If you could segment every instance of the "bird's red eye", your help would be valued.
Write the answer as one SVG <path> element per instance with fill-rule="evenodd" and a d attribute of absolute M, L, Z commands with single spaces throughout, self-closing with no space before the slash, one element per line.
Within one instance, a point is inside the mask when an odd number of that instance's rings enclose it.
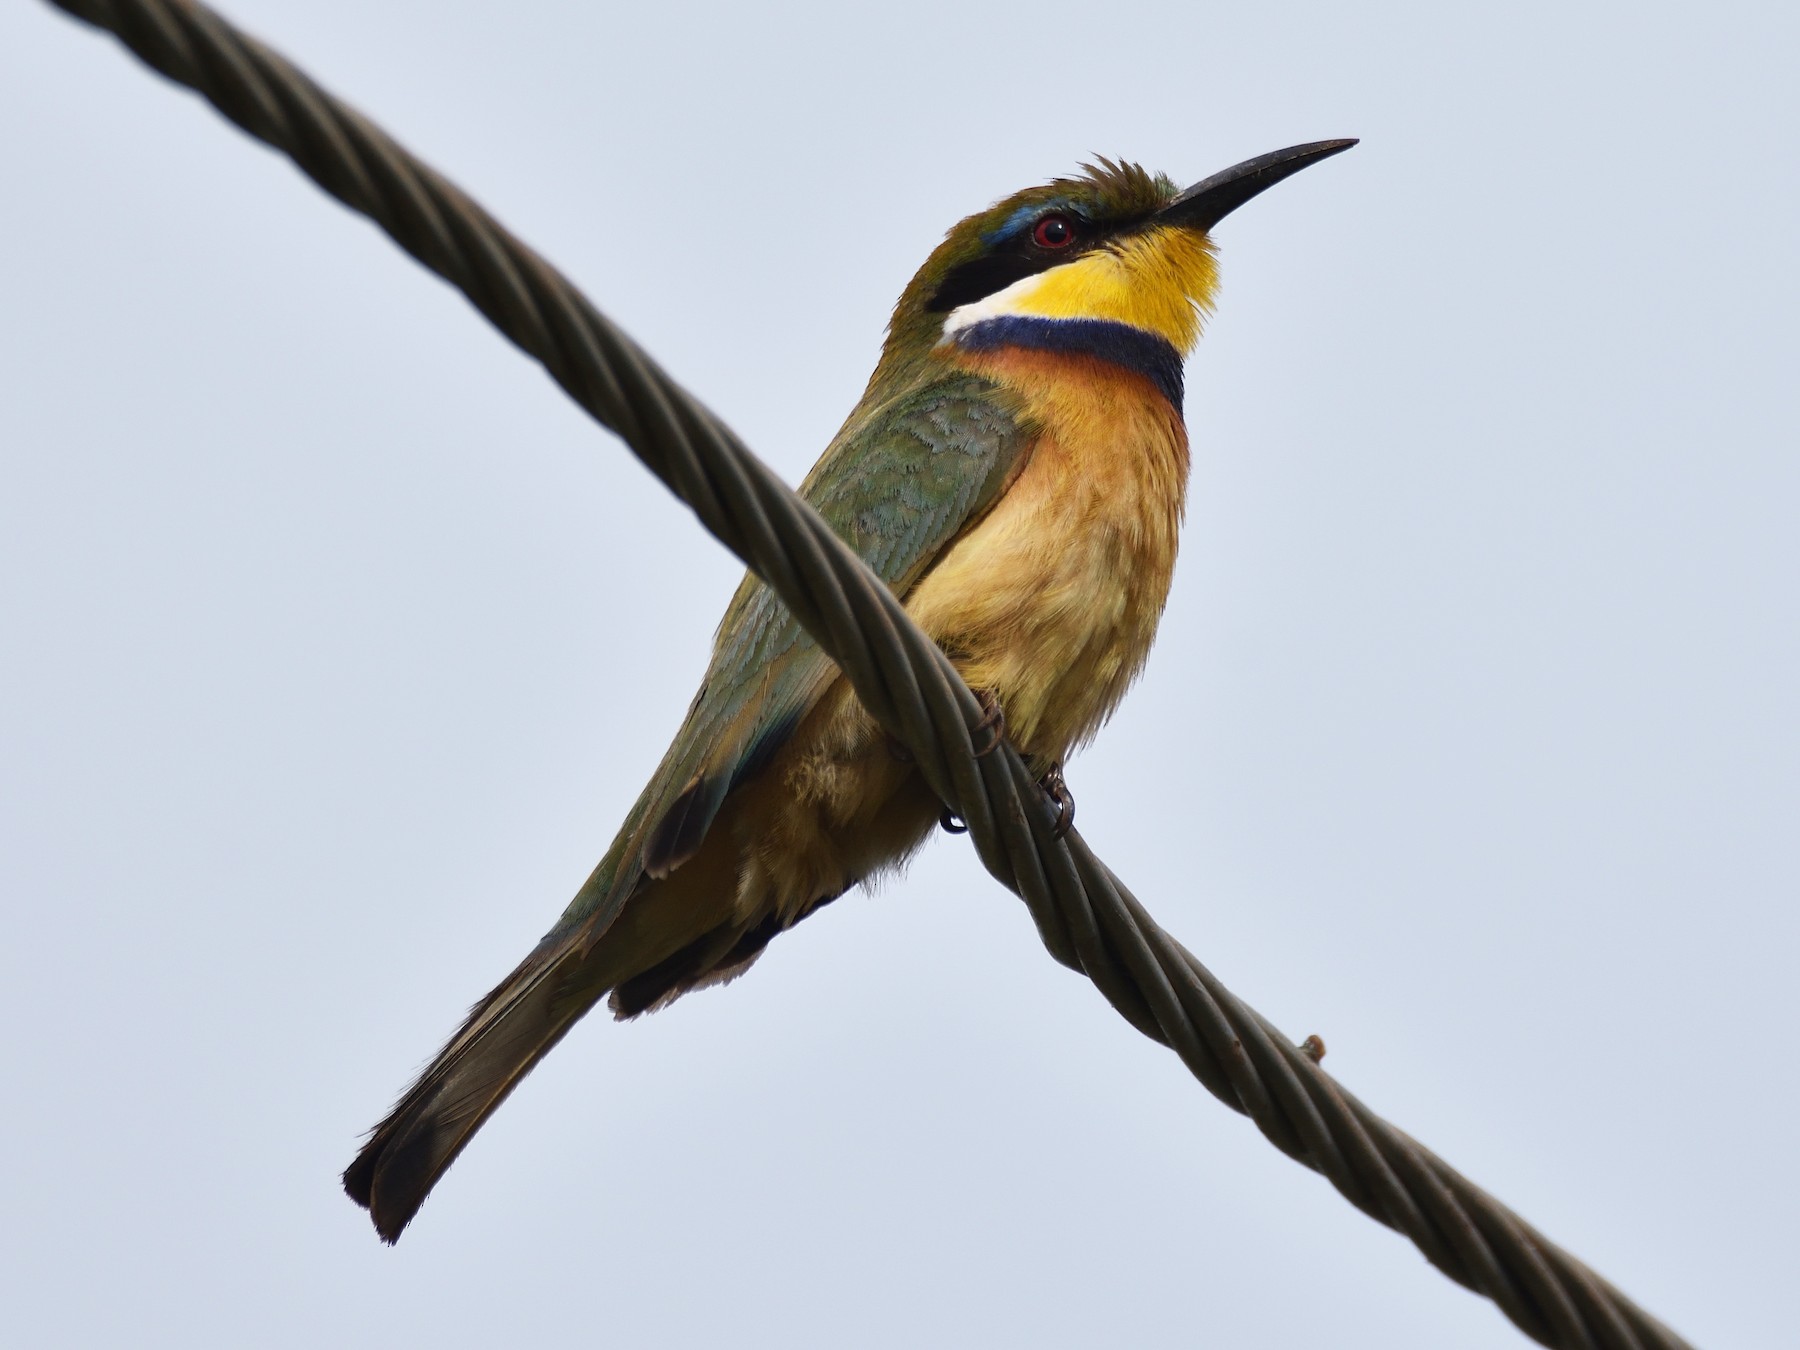
<path fill-rule="evenodd" d="M 1033 231 L 1033 240 L 1038 246 L 1048 249 L 1060 249 L 1072 243 L 1076 236 L 1075 228 L 1068 217 L 1058 214 L 1050 214 L 1037 221 Z"/>

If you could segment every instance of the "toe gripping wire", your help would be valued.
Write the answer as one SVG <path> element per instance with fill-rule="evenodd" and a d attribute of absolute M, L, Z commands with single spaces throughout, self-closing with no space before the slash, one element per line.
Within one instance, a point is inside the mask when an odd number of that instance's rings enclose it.
<path fill-rule="evenodd" d="M 977 759 L 989 756 L 1005 741 L 1006 733 L 1005 717 L 997 696 L 990 691 L 983 690 L 976 694 L 983 711 L 979 721 L 970 729 L 971 739 L 978 742 L 972 752 Z M 948 834 L 966 834 L 969 826 L 947 803 L 940 812 L 939 825 Z M 910 752 L 901 747 L 898 753 L 901 758 L 912 761 Z"/>
<path fill-rule="evenodd" d="M 1683 1346 L 1685 1342 L 1448 1165 L 1356 1100 L 1319 1067 L 1317 1043 L 1295 1044 L 1238 999 L 1157 924 L 1074 830 L 1059 831 L 1059 804 L 1000 734 L 995 711 L 964 686 L 942 652 L 913 626 L 890 591 L 731 431 L 660 369 L 572 285 L 466 195 L 275 53 L 192 0 L 52 0 L 58 8 L 112 33 L 156 71 L 199 92 L 236 125 L 285 154 L 330 195 L 374 221 L 405 251 L 458 289 L 504 335 L 539 361 L 572 398 L 624 442 L 717 537 L 767 581 L 852 682 L 866 707 L 910 754 L 996 878 L 1023 898 L 1051 955 L 1088 976 L 1133 1027 L 1170 1047 L 1211 1093 L 1252 1120 L 1275 1147 L 1324 1175 L 1350 1203 L 1406 1236 L 1444 1274 L 1492 1300 L 1524 1333 L 1548 1346 L 1613 1350 Z"/>

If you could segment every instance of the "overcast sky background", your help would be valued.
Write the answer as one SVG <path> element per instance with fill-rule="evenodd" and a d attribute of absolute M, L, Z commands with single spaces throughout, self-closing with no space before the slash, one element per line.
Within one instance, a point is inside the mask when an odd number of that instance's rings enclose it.
<path fill-rule="evenodd" d="M 905 879 L 836 906 L 777 943 L 750 977 L 636 1024 L 584 1023 L 491 1122 L 392 1252 L 336 1187 L 359 1138 L 473 1002 L 536 940 L 598 857 L 680 719 L 738 567 L 644 471 L 445 286 L 199 102 L 44 4 L 0 8 L 0 1019 L 0 1339 L 13 1346 L 1519 1346 L 1518 1332 L 1262 1139 L 1041 950 L 1023 907 L 982 873 L 966 841 L 938 838 Z M 1139 159 L 1186 181 L 1286 143 L 1353 134 L 1363 145 L 1271 192 L 1220 227 L 1225 292 L 1188 379 L 1195 464 L 1182 564 L 1150 671 L 1097 746 L 1070 766 L 1084 833 L 1168 928 L 1289 1034 L 1320 1033 L 1343 1083 L 1705 1347 L 1789 1344 L 1796 1320 L 1794 973 L 1800 950 L 1800 543 L 1797 13 L 1792 4 L 1508 6 L 911 3 L 884 7 L 234 0 L 227 10 L 459 182 L 550 258 L 796 482 L 861 390 L 893 297 L 953 220 L 1096 153 Z"/>

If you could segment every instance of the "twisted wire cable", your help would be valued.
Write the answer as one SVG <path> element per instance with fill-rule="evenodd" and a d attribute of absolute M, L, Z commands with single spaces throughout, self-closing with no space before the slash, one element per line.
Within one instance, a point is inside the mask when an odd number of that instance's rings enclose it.
<path fill-rule="evenodd" d="M 868 710 L 907 747 L 932 788 L 963 821 L 986 869 L 1023 899 L 1051 956 L 1088 976 L 1130 1025 L 1172 1049 L 1212 1094 L 1251 1118 L 1275 1147 L 1323 1175 L 1358 1209 L 1403 1234 L 1445 1275 L 1490 1299 L 1529 1337 L 1562 1350 L 1670 1350 L 1688 1343 L 1433 1154 L 1359 1102 L 1319 1067 L 1314 1046 L 1296 1045 L 1237 997 L 1157 923 L 1076 832 L 1055 837 L 1056 811 L 1010 744 L 977 758 L 983 709 L 943 652 L 910 621 L 898 599 L 794 492 L 557 272 L 465 194 L 278 55 L 194 0 L 51 0 L 59 8 L 113 34 L 156 71 L 197 91 L 243 130 L 283 152 L 324 190 L 380 226 L 402 249 L 454 286 L 694 510 L 703 525 L 766 581 L 845 674 Z"/>

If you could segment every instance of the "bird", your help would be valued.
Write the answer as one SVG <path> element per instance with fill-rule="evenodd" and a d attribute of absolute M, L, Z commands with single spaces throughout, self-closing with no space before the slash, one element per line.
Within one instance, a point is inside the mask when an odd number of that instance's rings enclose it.
<path fill-rule="evenodd" d="M 1130 162 L 1100 158 L 1073 175 L 1020 191 L 953 226 L 900 295 L 867 388 L 798 492 L 894 592 L 982 700 L 991 739 L 1006 738 L 1039 776 L 1066 829 L 1073 806 L 1061 766 L 1105 722 L 1145 662 L 1170 589 L 1189 472 L 1182 376 L 1219 286 L 1212 230 L 1228 213 L 1284 178 L 1357 144 L 1342 138 L 1294 146 L 1242 162 L 1186 188 Z M 709 667 L 674 740 L 601 861 L 542 940 L 482 1001 L 369 1137 L 341 1180 L 391 1245 L 477 1130 L 546 1053 L 602 998 L 625 1020 L 744 974 L 773 939 L 856 885 L 902 865 L 949 816 L 909 757 L 864 709 L 846 679 L 754 572 L 739 585 L 716 632 Z"/>

